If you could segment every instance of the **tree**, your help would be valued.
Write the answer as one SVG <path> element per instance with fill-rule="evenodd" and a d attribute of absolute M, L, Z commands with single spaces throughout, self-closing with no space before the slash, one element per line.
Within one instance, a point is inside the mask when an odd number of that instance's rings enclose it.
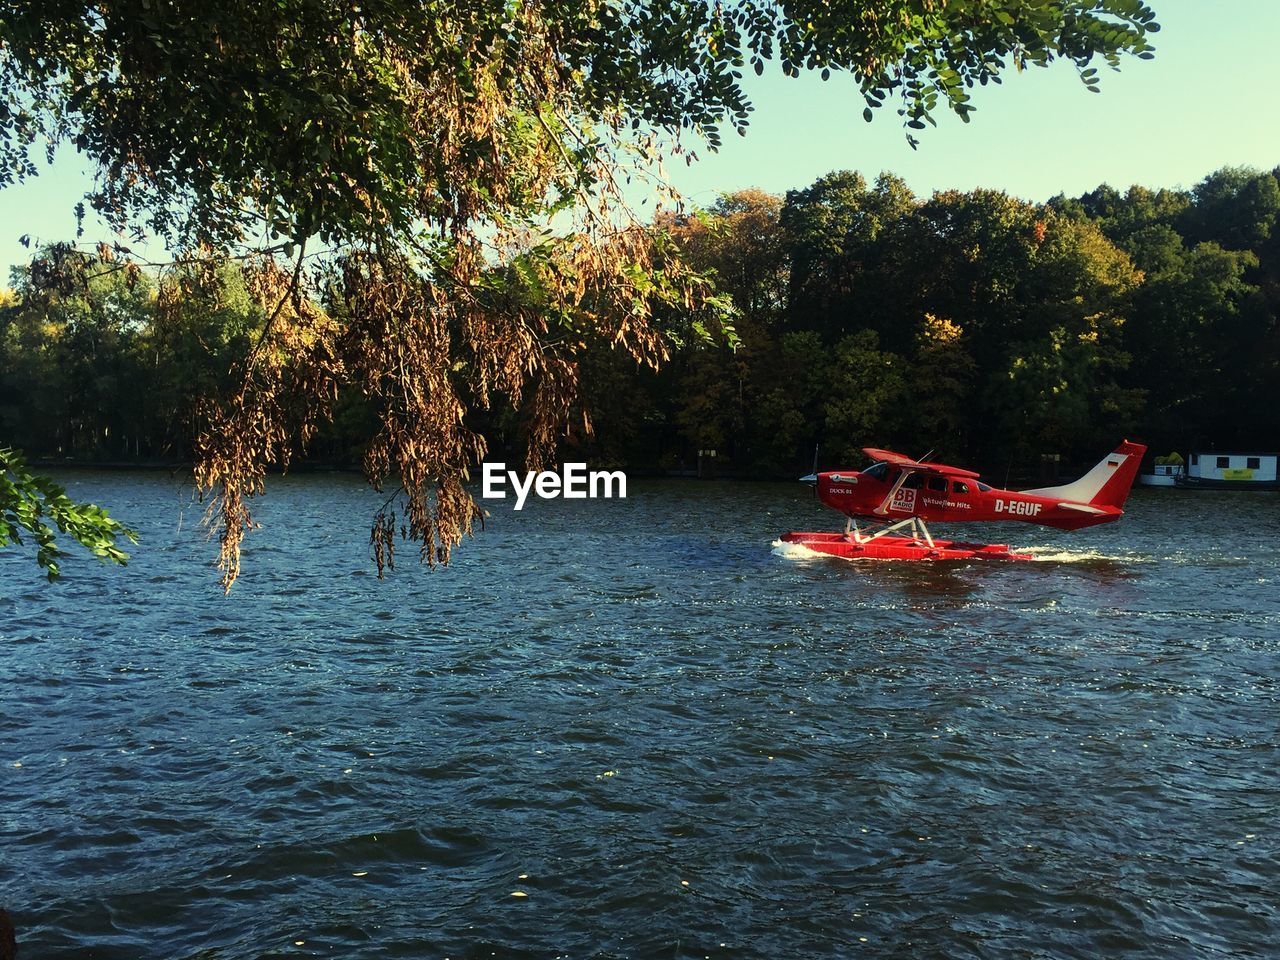
<path fill-rule="evenodd" d="M 125 565 L 128 556 L 117 545 L 122 538 L 136 544 L 137 534 L 108 516 L 100 507 L 71 500 L 60 486 L 48 479 L 31 474 L 21 456 L 11 449 L 0 448 L 0 547 L 23 544 L 23 530 L 33 538 L 37 547 L 36 561 L 51 581 L 60 575 L 59 558 L 66 554 L 57 542 L 57 532 L 65 533 L 103 561 Z"/>
<path fill-rule="evenodd" d="M 1254 381 L 1276 355 L 1274 341 L 1275 317 L 1261 305 L 1258 288 L 1246 281 L 1246 273 L 1259 262 L 1253 252 L 1225 250 L 1216 243 L 1198 243 L 1188 250 L 1179 236 L 1154 231 L 1143 238 L 1143 256 L 1150 265 L 1144 284 L 1137 292 L 1126 339 L 1136 360 L 1135 379 L 1161 401 L 1153 413 L 1151 426 L 1157 437 L 1168 444 L 1228 443 L 1265 435 L 1255 427 L 1266 418 L 1270 405 L 1265 399 L 1273 388 Z"/>
<path fill-rule="evenodd" d="M 909 309 L 908 336 L 913 334 L 921 314 L 941 315 L 960 325 L 970 337 L 970 348 L 981 369 L 988 370 L 998 363 L 1010 338 L 1021 335 L 1020 327 L 1034 316 L 1021 289 L 1031 271 L 1045 234 L 1044 222 L 1035 207 L 1000 191 L 980 189 L 966 192 L 952 190 L 936 193 L 916 210 L 905 228 L 902 268 L 908 276 L 922 278 L 904 305 Z"/>
<path fill-rule="evenodd" d="M 766 328 L 776 322 L 787 301 L 788 265 L 786 244 L 780 221 L 783 205 L 782 199 L 757 188 L 722 194 L 709 209 L 686 216 L 668 218 L 660 223 L 669 230 L 686 258 L 693 266 L 708 273 L 721 291 L 731 296 L 736 309 L 736 325 L 740 334 Z"/>
<path fill-rule="evenodd" d="M 750 435 L 754 461 L 767 472 L 776 473 L 791 467 L 798 461 L 806 463 L 816 444 L 823 440 L 826 414 L 823 401 L 829 383 L 831 356 L 821 337 L 815 331 L 791 331 L 782 335 L 776 352 L 752 370 L 752 386 L 757 399 Z"/>
<path fill-rule="evenodd" d="M 94 262 L 89 256 L 64 247 L 45 250 L 28 269 L 13 271 L 20 300 L 0 317 L 7 334 L 0 345 L 0 369 L 4 369 L 9 405 L 19 398 L 31 398 L 15 421 L 4 423 L 6 436 L 32 453 L 82 459 L 121 459 L 135 449 L 148 429 L 149 399 L 142 368 L 141 342 L 149 323 L 156 292 L 146 277 L 120 271 L 103 273 L 78 286 L 60 287 L 43 283 L 42 270 L 68 262 L 73 270 Z"/>
<path fill-rule="evenodd" d="M 927 314 L 916 336 L 916 351 L 908 386 L 911 415 L 921 435 L 931 440 L 938 457 L 953 457 L 967 452 L 967 429 L 972 419 L 972 394 L 976 365 L 970 353 L 963 328 L 945 318 Z"/>
<path fill-rule="evenodd" d="M 786 304 L 789 269 L 784 238 L 779 222 L 782 199 L 755 189 L 721 195 L 711 207 L 686 216 L 669 218 L 671 234 L 690 266 L 705 273 L 732 302 L 735 311 L 732 352 L 717 342 L 702 341 L 676 353 L 673 362 L 681 386 L 675 401 L 675 418 L 688 445 L 687 456 L 710 447 L 736 466 L 762 466 L 759 447 L 749 421 L 759 399 L 750 371 L 768 363 L 777 351 L 777 327 Z M 766 469 L 774 462 L 767 453 L 762 459 Z"/>
<path fill-rule="evenodd" d="M 1134 184 L 1122 197 L 1110 187 L 1101 187 L 1081 197 L 1081 205 L 1089 218 L 1095 222 L 1107 237 L 1124 249 L 1132 253 L 1130 242 L 1137 233 L 1150 227 L 1161 225 L 1170 226 L 1184 218 L 1192 198 L 1186 191 L 1165 189 L 1153 190 Z"/>
<path fill-rule="evenodd" d="M 250 287 L 266 318 L 239 370 L 239 385 L 208 413 L 197 451 L 197 483 L 214 494 L 225 586 L 239 575 L 239 549 L 269 463 L 284 465 L 330 416 L 344 386 L 366 393 L 382 426 L 364 460 L 374 486 L 396 482 L 404 499 L 375 519 L 374 540 L 383 546 L 403 526 L 425 561 L 446 560 L 478 513 L 462 482 L 487 447 L 468 418 L 502 400 L 523 412 L 532 463 L 548 458 L 574 410 L 584 332 L 591 331 L 644 363 L 659 363 L 667 349 L 653 319 L 669 306 L 695 307 L 709 288 L 662 240 L 619 213 L 623 157 L 653 162 L 691 135 L 716 147 L 724 124 L 742 130 L 751 110 L 738 82 L 744 66 L 851 73 L 871 113 L 892 97 L 908 130 L 922 130 L 940 101 L 968 120 L 970 87 L 1000 80 L 1001 70 L 1067 59 L 1093 89 L 1097 59 L 1116 66 L 1124 53 L 1149 58 L 1154 15 L 1140 0 L 993 0 L 976 11 L 968 4 L 779 2 L 508 2 L 282 0 L 264 5 L 145 0 L 5 2 L 0 4 L 0 186 L 34 174 L 33 152 L 70 140 L 99 173 L 89 203 L 125 234 L 145 228 L 168 240 L 179 259 L 209 263 L 248 252 Z M 552 234 L 547 225 L 576 210 L 570 231 Z"/>
<path fill-rule="evenodd" d="M 788 192 L 780 221 L 786 235 L 791 261 L 789 319 L 800 329 L 817 329 L 834 338 L 857 326 L 869 326 L 885 337 L 903 339 L 903 331 L 893 324 L 898 309 L 892 262 L 893 245 L 886 242 L 888 236 L 915 207 L 915 199 L 901 178 L 882 173 L 870 189 L 860 172 L 840 171 L 826 175 L 806 189 Z"/>
<path fill-rule="evenodd" d="M 1280 235 L 1276 228 L 1280 195 L 1276 173 L 1243 168 L 1224 168 L 1207 175 L 1192 191 L 1154 190 L 1135 185 L 1123 193 L 1104 185 L 1074 200 L 1058 196 L 1049 205 L 1071 218 L 1090 219 L 1131 258 L 1144 277 L 1132 294 L 1123 333 L 1124 351 L 1134 359 L 1123 379 L 1131 390 L 1145 392 L 1149 399 L 1144 425 L 1148 438 L 1161 445 L 1234 444 L 1265 447 L 1276 430 L 1275 406 L 1268 401 L 1280 361 Z"/>
<path fill-rule="evenodd" d="M 866 437 L 891 433 L 901 421 L 904 412 L 901 408 L 906 386 L 904 364 L 897 354 L 879 349 L 879 339 L 874 330 L 864 330 L 843 338 L 836 344 L 830 365 L 829 383 L 824 393 L 825 424 L 831 452 L 847 462 L 866 444 Z"/>
<path fill-rule="evenodd" d="M 1259 246 L 1271 237 L 1280 211 L 1280 185 L 1272 173 L 1245 168 L 1227 167 L 1210 174 L 1193 189 L 1191 206 L 1183 214 L 1183 234 L 1193 241 L 1214 242 L 1227 249 L 1246 250 Z"/>

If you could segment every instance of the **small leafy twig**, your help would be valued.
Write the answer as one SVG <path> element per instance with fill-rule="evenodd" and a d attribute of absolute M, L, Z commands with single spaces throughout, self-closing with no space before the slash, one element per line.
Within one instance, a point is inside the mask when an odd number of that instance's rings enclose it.
<path fill-rule="evenodd" d="M 30 473 L 22 457 L 12 449 L 0 447 L 0 547 L 23 543 L 23 531 L 34 537 L 37 547 L 36 563 L 46 571 L 49 581 L 60 575 L 59 559 L 66 553 L 56 542 L 58 532 L 68 535 L 95 556 L 105 561 L 125 565 L 129 556 L 116 545 L 121 537 L 136 545 L 138 538 L 135 532 L 109 516 L 105 510 L 92 504 L 75 502 L 68 497 L 63 488 L 49 479 Z"/>

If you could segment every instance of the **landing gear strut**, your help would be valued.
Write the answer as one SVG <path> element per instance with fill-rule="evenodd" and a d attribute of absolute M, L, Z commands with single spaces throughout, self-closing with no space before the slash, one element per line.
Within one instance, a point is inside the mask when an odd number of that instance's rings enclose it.
<path fill-rule="evenodd" d="M 857 518 L 851 517 L 847 521 L 844 534 L 854 542 L 860 544 L 868 543 L 904 527 L 910 526 L 912 533 L 912 539 L 926 543 L 931 549 L 935 547 L 935 543 L 923 519 L 913 516 L 883 526 L 868 535 L 864 533 L 859 526 Z"/>

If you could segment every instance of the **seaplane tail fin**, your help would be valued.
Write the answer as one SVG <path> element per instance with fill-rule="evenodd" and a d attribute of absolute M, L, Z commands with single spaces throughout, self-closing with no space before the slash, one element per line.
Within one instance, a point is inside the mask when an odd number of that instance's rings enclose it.
<path fill-rule="evenodd" d="M 1125 440 L 1085 475 L 1073 482 L 1062 486 L 1029 490 L 1023 492 L 1089 505 L 1120 508 L 1124 505 L 1140 467 L 1147 446 Z"/>

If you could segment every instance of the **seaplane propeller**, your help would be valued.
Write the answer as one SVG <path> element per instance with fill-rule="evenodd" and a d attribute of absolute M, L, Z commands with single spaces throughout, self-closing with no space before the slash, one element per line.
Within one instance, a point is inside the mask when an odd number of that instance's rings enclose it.
<path fill-rule="evenodd" d="M 819 447 L 815 443 L 815 449 L 813 465 L 811 473 L 800 478 L 800 482 L 808 483 L 813 487 L 815 498 L 817 494 L 818 466 Z"/>

